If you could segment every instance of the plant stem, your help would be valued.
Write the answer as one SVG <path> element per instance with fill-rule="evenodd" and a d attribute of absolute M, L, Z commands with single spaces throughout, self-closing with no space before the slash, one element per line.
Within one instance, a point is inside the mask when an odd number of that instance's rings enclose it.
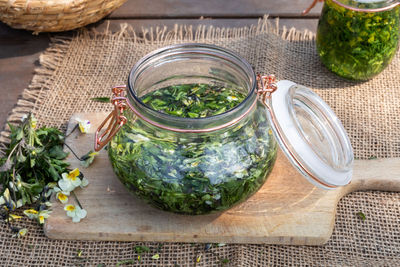
<path fill-rule="evenodd" d="M 82 158 L 78 156 L 68 144 L 64 142 L 64 144 L 72 153 L 79 161 L 84 161 Z"/>
<path fill-rule="evenodd" d="M 65 137 L 66 138 L 70 136 L 79 126 L 79 124 L 76 124 L 72 130 L 71 129 L 70 133 L 66 134 Z"/>
<path fill-rule="evenodd" d="M 72 191 L 71 193 L 75 199 L 81 209 L 83 209 L 83 208 L 75 193 L 75 192 Z"/>

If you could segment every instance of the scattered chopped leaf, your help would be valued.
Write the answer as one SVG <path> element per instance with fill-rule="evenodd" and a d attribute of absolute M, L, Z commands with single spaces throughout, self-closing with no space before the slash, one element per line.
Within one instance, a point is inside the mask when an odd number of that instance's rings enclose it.
<path fill-rule="evenodd" d="M 360 211 L 361 212 L 358 212 L 356 213 L 361 220 L 364 221 L 366 220 L 366 217 L 364 213 Z"/>
<path fill-rule="evenodd" d="M 223 267 L 224 265 L 229 263 L 231 261 L 229 259 L 223 258 L 225 259 L 221 259 L 220 262 Z"/>
<path fill-rule="evenodd" d="M 134 264 L 135 262 L 134 260 L 130 259 L 126 260 L 118 261 L 116 265 L 117 267 L 122 265 L 129 264 Z"/>
<path fill-rule="evenodd" d="M 145 246 L 137 245 L 139 246 L 135 246 L 135 249 L 136 253 L 141 254 L 141 253 L 150 252 L 150 248 L 146 246 Z"/>
<path fill-rule="evenodd" d="M 111 101 L 109 97 L 94 97 L 96 98 L 91 98 L 92 101 L 105 103 L 109 103 Z"/>

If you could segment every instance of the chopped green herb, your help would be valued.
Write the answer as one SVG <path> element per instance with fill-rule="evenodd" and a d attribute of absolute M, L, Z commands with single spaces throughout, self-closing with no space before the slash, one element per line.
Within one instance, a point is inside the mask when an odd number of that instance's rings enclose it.
<path fill-rule="evenodd" d="M 116 135 L 110 144 L 108 151 L 115 172 L 125 186 L 130 190 L 153 205 L 164 210 L 180 213 L 196 215 L 225 210 L 245 200 L 262 186 L 273 166 L 276 156 L 276 144 L 273 138 L 270 126 L 266 119 L 264 107 L 259 103 L 257 108 L 239 123 L 226 129 L 205 134 L 188 134 L 176 133 L 164 130 L 151 126 L 140 120 L 135 120 L 132 114 L 126 114 L 130 119 Z M 223 110 L 228 110 L 241 102 L 233 104 L 228 100 L 228 96 L 235 97 L 243 101 L 244 96 L 234 90 L 221 87 L 215 88 L 192 84 L 161 89 L 144 96 L 147 104 L 160 111 L 190 117 L 190 113 L 195 112 L 204 116 L 211 116 Z M 220 98 L 221 90 L 225 96 Z"/>
<path fill-rule="evenodd" d="M 126 260 L 118 261 L 116 265 L 117 267 L 123 265 L 130 264 L 134 264 L 135 262 L 134 260 L 130 259 Z"/>
<path fill-rule="evenodd" d="M 223 113 L 238 105 L 245 97 L 245 95 L 236 90 L 235 90 L 221 86 L 212 86 L 205 84 L 186 84 L 184 85 L 171 86 L 157 90 L 147 94 L 141 98 L 144 103 L 156 110 L 171 115 L 182 117 L 196 118 L 201 117 L 207 117 Z"/>
<path fill-rule="evenodd" d="M 367 220 L 366 219 L 366 217 L 364 213 L 360 211 L 361 212 L 357 212 L 357 216 L 363 221 Z"/>
<path fill-rule="evenodd" d="M 104 103 L 109 103 L 111 101 L 109 97 L 94 97 L 96 98 L 91 98 L 92 101 Z"/>
<path fill-rule="evenodd" d="M 141 254 L 145 252 L 150 252 L 150 248 L 146 246 L 142 246 L 138 245 L 139 246 L 135 246 L 135 249 L 136 253 Z"/>
<path fill-rule="evenodd" d="M 396 53 L 398 45 L 399 35 L 399 12 L 400 8 L 396 7 L 390 10 L 381 12 L 363 12 L 353 11 L 340 6 L 331 0 L 326 0 L 323 8 L 318 27 L 317 38 L 317 48 L 322 62 L 333 72 L 345 78 L 355 80 L 367 80 L 379 73 L 389 64 Z M 365 4 L 358 3 L 360 8 L 365 8 Z M 354 4 L 354 1 L 349 0 L 349 5 Z M 346 0 L 341 2 L 346 4 Z"/>
<path fill-rule="evenodd" d="M 224 266 L 230 262 L 230 260 L 225 258 L 224 259 L 220 259 L 221 266 Z"/>

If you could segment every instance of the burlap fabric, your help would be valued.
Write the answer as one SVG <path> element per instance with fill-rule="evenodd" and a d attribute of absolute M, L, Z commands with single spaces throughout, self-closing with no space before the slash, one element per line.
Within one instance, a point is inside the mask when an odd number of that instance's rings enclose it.
<path fill-rule="evenodd" d="M 90 97 L 108 96 L 113 85 L 124 84 L 134 63 L 148 52 L 165 45 L 186 42 L 198 42 L 209 43 L 229 48 L 246 58 L 259 73 L 275 73 L 279 79 L 288 79 L 312 88 L 328 102 L 341 119 L 350 136 L 357 158 L 384 157 L 400 157 L 400 53 L 383 73 L 369 82 L 355 83 L 345 81 L 332 74 L 321 65 L 315 49 L 314 35 L 309 32 L 299 33 L 295 29 L 279 31 L 277 23 L 272 24 L 264 19 L 255 27 L 239 29 L 229 29 L 178 27 L 168 33 L 165 29 L 145 30 L 140 37 L 124 25 L 119 33 L 80 32 L 73 37 L 57 37 L 52 40 L 51 47 L 40 57 L 41 65 L 29 87 L 8 119 L 16 122 L 24 113 L 32 111 L 42 125 L 56 126 L 64 129 L 69 118 L 74 112 L 92 112 L 110 110 L 112 105 L 89 101 Z M 12 238 L 8 227 L 2 226 L 0 232 L 0 266 L 73 266 L 77 265 L 98 266 L 112 266 L 123 260 L 133 259 L 134 265 L 153 266 L 220 266 L 223 259 L 229 259 L 227 266 L 288 266 L 292 265 L 317 266 L 397 266 L 400 261 L 400 194 L 383 192 L 357 192 L 344 197 L 338 205 L 336 224 L 332 237 L 326 245 L 317 247 L 266 245 L 227 245 L 206 250 L 204 244 L 165 243 L 159 250 L 159 243 L 144 243 L 152 249 L 150 253 L 143 254 L 139 263 L 134 247 L 143 243 L 129 242 L 60 241 L 47 239 L 39 226 L 26 220 L 20 220 L 19 224 L 29 229 L 28 237 L 20 239 Z M 363 222 L 356 214 L 360 210 L 367 216 Z M 160 257 L 157 261 L 150 257 L 158 252 Z M 77 257 L 77 250 L 83 251 L 81 257 Z M 2 140 L 8 133 L 2 132 Z M 200 261 L 195 260 L 201 255 Z"/>

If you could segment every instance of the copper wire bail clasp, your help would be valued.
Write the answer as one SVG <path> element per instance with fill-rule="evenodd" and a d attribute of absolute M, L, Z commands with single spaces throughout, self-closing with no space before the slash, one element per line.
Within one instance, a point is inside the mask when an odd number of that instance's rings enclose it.
<path fill-rule="evenodd" d="M 117 86 L 112 88 L 113 96 L 110 102 L 114 105 L 114 109 L 101 124 L 98 128 L 95 134 L 95 143 L 94 147 L 95 151 L 101 150 L 113 137 L 127 121 L 127 118 L 123 114 L 123 113 L 127 106 L 127 100 L 124 96 L 124 94 L 126 87 L 125 85 L 121 86 Z M 108 123 L 108 127 L 102 132 L 103 127 Z"/>
<path fill-rule="evenodd" d="M 268 97 L 269 98 L 270 98 L 272 93 L 277 90 L 276 78 L 273 74 L 261 76 L 260 74 L 257 74 L 257 87 L 258 85 L 257 95 L 264 105 L 268 106 L 266 101 Z"/>

